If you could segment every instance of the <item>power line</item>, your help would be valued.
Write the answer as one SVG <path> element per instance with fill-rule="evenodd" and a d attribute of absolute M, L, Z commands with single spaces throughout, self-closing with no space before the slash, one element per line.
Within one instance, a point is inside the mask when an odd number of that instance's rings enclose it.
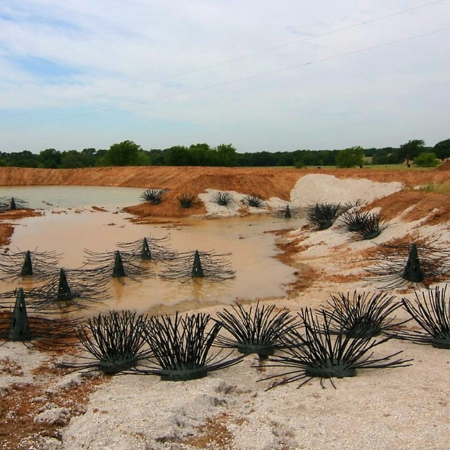
<path fill-rule="evenodd" d="M 200 72 L 250 58 L 284 48 L 305 43 L 324 37 L 350 30 L 362 26 L 366 25 L 421 9 L 436 5 L 444 2 L 448 0 L 436 0 L 431 2 L 413 7 L 393 13 L 366 20 L 353 25 L 329 31 L 291 42 L 274 46 L 254 52 L 208 65 L 167 76 L 144 83 L 102 93 L 82 99 L 72 101 L 68 103 L 75 106 L 88 100 L 96 99 L 123 92 L 133 89 L 140 86 L 150 86 L 148 85 L 159 83 L 191 74 Z M 9 116 L 9 118 L 31 114 L 34 112 L 22 112 Z M 158 98 L 168 98 L 164 96 Z"/>
<path fill-rule="evenodd" d="M 149 103 L 160 100 L 164 100 L 180 96 L 208 90 L 245 81 L 286 71 L 321 63 L 328 61 L 369 51 L 376 49 L 417 39 L 448 31 L 450 31 L 450 27 L 445 28 L 405 38 L 395 40 L 380 44 L 336 55 L 286 67 L 260 73 L 249 76 L 201 87 L 183 92 L 176 93 L 136 102 L 130 102 L 121 106 L 130 106 Z M 91 111 L 85 114 L 78 114 L 32 124 L 33 126 L 65 120 L 75 117 L 80 117 L 98 112 L 110 110 L 112 108 L 102 108 L 95 111 Z M 3 131 L 20 128 L 25 128 L 22 126 L 14 127 L 3 129 Z"/>

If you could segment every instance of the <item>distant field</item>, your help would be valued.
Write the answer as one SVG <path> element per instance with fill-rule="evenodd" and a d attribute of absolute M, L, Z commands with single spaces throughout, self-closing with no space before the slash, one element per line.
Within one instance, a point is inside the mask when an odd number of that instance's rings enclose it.
<path fill-rule="evenodd" d="M 426 168 L 422 167 L 412 166 L 408 168 L 405 164 L 378 165 L 364 164 L 363 169 L 383 170 L 404 171 L 424 171 L 433 170 L 437 168 L 435 167 Z M 321 166 L 320 168 L 324 170 L 331 170 L 335 171 L 344 170 L 348 169 L 341 169 L 334 166 Z M 319 166 L 306 166 L 302 167 L 297 170 L 312 169 L 317 169 Z M 288 169 L 293 167 L 292 166 L 278 167 L 280 166 L 275 166 L 273 168 L 284 168 Z M 357 170 L 356 166 L 354 169 Z"/>

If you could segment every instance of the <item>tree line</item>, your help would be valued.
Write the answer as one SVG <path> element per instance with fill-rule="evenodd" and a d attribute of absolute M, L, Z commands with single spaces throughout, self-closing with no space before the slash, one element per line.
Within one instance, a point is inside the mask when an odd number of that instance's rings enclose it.
<path fill-rule="evenodd" d="M 80 151 L 74 150 L 60 151 L 50 147 L 36 154 L 26 150 L 20 152 L 0 152 L 0 166 L 42 168 L 79 168 L 105 166 L 141 166 L 145 165 L 162 166 L 199 166 L 252 167 L 293 166 L 298 168 L 311 166 L 316 167 L 328 166 L 347 167 L 355 167 L 370 164 L 383 165 L 407 163 L 407 165 L 432 166 L 450 157 L 450 139 L 440 141 L 433 147 L 427 147 L 423 140 L 415 139 L 403 144 L 398 147 L 372 148 L 364 149 L 358 146 L 340 150 L 303 150 L 271 152 L 265 151 L 239 154 L 232 144 L 223 144 L 213 147 L 205 143 L 199 143 L 188 146 L 174 146 L 169 148 L 146 150 L 134 142 L 129 140 L 111 145 L 109 149 L 86 148 Z"/>

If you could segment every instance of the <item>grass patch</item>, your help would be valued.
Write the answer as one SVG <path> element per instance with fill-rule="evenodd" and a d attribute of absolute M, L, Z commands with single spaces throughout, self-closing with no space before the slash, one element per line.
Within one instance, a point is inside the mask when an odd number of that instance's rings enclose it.
<path fill-rule="evenodd" d="M 438 184 L 434 183 L 430 183 L 426 185 L 421 187 L 419 190 L 427 192 L 437 193 L 446 195 L 450 195 L 450 180 L 448 181 L 443 182 L 445 183 Z"/>

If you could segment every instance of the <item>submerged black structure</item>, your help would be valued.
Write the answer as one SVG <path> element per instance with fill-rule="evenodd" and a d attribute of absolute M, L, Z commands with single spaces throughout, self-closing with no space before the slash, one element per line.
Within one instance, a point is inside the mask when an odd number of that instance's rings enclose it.
<path fill-rule="evenodd" d="M 55 275 L 55 267 L 58 267 L 61 255 L 53 251 L 44 252 L 32 251 L 28 250 L 23 252 L 0 254 L 0 279 L 7 281 L 11 281 L 22 277 L 31 278 L 41 281 L 45 281 Z"/>
<path fill-rule="evenodd" d="M 210 372 L 234 365 L 240 361 L 243 357 L 229 358 L 230 354 L 220 358 L 220 354 L 210 355 L 210 351 L 222 325 L 218 322 L 214 322 L 212 326 L 209 326 L 211 319 L 208 314 L 199 313 L 190 315 L 181 316 L 177 313 L 173 318 L 169 315 L 149 318 L 144 332 L 146 340 L 152 352 L 152 357 L 155 361 L 150 363 L 148 367 L 138 371 L 142 373 L 157 375 L 164 381 L 183 381 L 203 378 Z"/>
<path fill-rule="evenodd" d="M 6 337 L 7 340 L 18 341 L 26 341 L 31 340 L 32 336 L 29 325 L 28 321 L 28 317 L 24 293 L 23 289 L 19 287 L 17 294 L 16 301 L 13 308 L 11 318 Z"/>
<path fill-rule="evenodd" d="M 245 308 L 242 305 L 232 306 L 232 311 L 225 309 L 221 312 L 216 313 L 223 328 L 232 336 L 229 337 L 221 333 L 217 339 L 217 345 L 221 347 L 237 349 L 241 354 L 249 354 L 256 353 L 262 360 L 273 354 L 275 350 L 283 347 L 283 338 L 288 333 L 298 324 L 295 316 L 293 316 L 287 311 L 275 311 L 275 305 L 260 306 L 259 301 L 255 307 Z"/>
<path fill-rule="evenodd" d="M 415 292 L 415 299 L 402 298 L 402 304 L 411 317 L 421 328 L 421 330 L 405 330 L 398 336 L 402 339 L 406 339 L 421 344 L 429 344 L 436 348 L 445 349 L 450 349 L 450 299 L 447 293 L 447 285 L 443 288 L 437 287 L 422 293 Z"/>
<path fill-rule="evenodd" d="M 178 253 L 168 248 L 167 243 L 169 240 L 168 236 L 161 238 L 155 238 L 147 237 L 134 241 L 126 243 L 118 243 L 117 245 L 120 250 L 128 255 L 130 259 L 136 262 L 143 261 L 169 261 L 173 259 L 177 256 Z"/>
<path fill-rule="evenodd" d="M 286 204 L 285 206 L 276 208 L 274 211 L 273 215 L 276 217 L 287 219 L 296 218 L 300 217 L 305 214 L 305 212 L 304 208 L 301 208 L 297 206 L 290 204 Z"/>
<path fill-rule="evenodd" d="M 76 270 L 68 270 L 60 267 L 59 273 L 55 274 L 50 281 L 42 286 L 29 290 L 26 294 L 27 298 L 32 299 L 30 306 L 33 311 L 52 314 L 64 312 L 71 312 L 75 310 L 86 309 L 108 298 L 106 286 L 107 280 L 99 280 L 90 276 L 89 271 Z"/>
<path fill-rule="evenodd" d="M 29 207 L 27 201 L 16 197 L 0 197 L 0 212 L 17 210 L 21 209 L 25 209 Z"/>
<path fill-rule="evenodd" d="M 371 338 L 382 334 L 395 334 L 399 327 L 410 320 L 396 322 L 394 317 L 390 317 L 393 312 L 401 307 L 401 303 L 395 300 L 395 296 L 390 295 L 386 292 L 372 293 L 354 291 L 352 295 L 348 292 L 335 295 L 331 294 L 331 299 L 327 301 L 325 306 L 318 311 L 327 318 L 329 326 L 330 332 L 338 334 L 343 333 L 352 337 L 355 335 L 364 338 Z"/>
<path fill-rule="evenodd" d="M 98 253 L 85 250 L 87 262 L 85 266 L 86 273 L 92 278 L 101 282 L 114 278 L 118 279 L 129 278 L 137 281 L 142 276 L 148 274 L 150 269 L 148 265 L 140 264 L 142 255 L 140 257 L 135 253 L 127 251 L 117 250 L 110 252 Z"/>
<path fill-rule="evenodd" d="M 299 314 L 302 324 L 302 330 L 295 329 L 285 337 L 286 348 L 271 358 L 265 367 L 274 367 L 286 369 L 280 373 L 265 378 L 259 381 L 269 380 L 281 377 L 281 380 L 274 383 L 268 389 L 288 383 L 300 381 L 299 388 L 314 378 L 319 378 L 323 388 L 323 379 L 329 379 L 334 388 L 333 378 L 354 377 L 359 369 L 395 368 L 407 366 L 411 360 L 392 359 L 401 353 L 401 351 L 382 357 L 374 358 L 372 350 L 392 338 L 386 337 L 380 340 L 366 339 L 367 331 L 362 328 L 357 332 L 340 332 L 335 335 L 330 326 L 330 319 L 322 312 L 319 316 L 322 322 L 308 309 L 303 309 Z"/>
<path fill-rule="evenodd" d="M 18 341 L 41 348 L 49 348 L 55 350 L 69 344 L 75 337 L 74 328 L 78 321 L 75 319 L 66 319 L 46 318 L 33 314 L 28 313 L 26 301 L 26 295 L 23 288 L 19 288 L 16 293 L 15 301 L 11 311 L 6 314 L 3 310 L 0 319 L 0 336 L 6 340 Z"/>
<path fill-rule="evenodd" d="M 384 283 L 384 289 L 396 288 L 410 284 L 420 284 L 427 285 L 440 280 L 440 278 L 450 275 L 450 251 L 447 247 L 446 243 L 440 241 L 439 237 L 426 240 L 418 241 L 408 244 L 397 241 L 378 245 L 375 254 L 372 258 L 373 266 L 366 269 L 369 274 L 377 278 Z"/>
<path fill-rule="evenodd" d="M 214 281 L 223 281 L 235 277 L 235 273 L 230 267 L 230 263 L 224 258 L 231 253 L 218 254 L 213 251 L 209 252 L 195 250 L 194 252 L 179 253 L 161 273 L 162 279 L 186 281 L 192 279 L 207 278 Z"/>

